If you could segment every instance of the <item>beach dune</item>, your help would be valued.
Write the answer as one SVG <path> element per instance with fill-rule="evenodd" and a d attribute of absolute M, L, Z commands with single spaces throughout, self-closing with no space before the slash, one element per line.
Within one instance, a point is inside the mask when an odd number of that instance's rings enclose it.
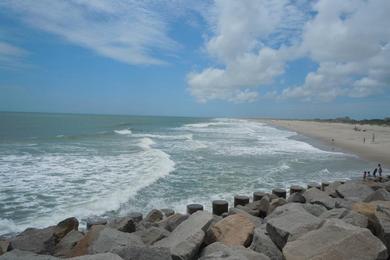
<path fill-rule="evenodd" d="M 348 152 L 355 154 L 364 159 L 382 164 L 383 168 L 390 168 L 390 127 L 386 126 L 372 125 L 356 125 L 344 123 L 334 123 L 299 120 L 261 120 L 264 122 L 275 126 L 287 128 L 300 134 L 320 140 L 331 146 L 338 147 Z"/>

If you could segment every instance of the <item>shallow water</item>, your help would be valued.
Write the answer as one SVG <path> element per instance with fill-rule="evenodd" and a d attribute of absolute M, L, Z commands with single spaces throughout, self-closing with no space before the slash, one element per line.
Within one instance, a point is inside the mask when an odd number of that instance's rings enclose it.
<path fill-rule="evenodd" d="M 268 191 L 275 187 L 287 187 L 293 184 L 305 184 L 310 181 L 333 180 L 355 177 L 369 164 L 352 155 L 313 146 L 309 138 L 300 138 L 296 133 L 276 128 L 254 121 L 238 119 L 218 119 L 158 117 L 111 116 L 28 113 L 0 113 L 0 234 L 20 231 L 29 226 L 41 227 L 53 224 L 69 216 L 75 216 L 82 220 L 91 215 L 122 215 L 132 211 L 145 211 L 155 208 L 169 207 L 184 212 L 186 203 L 203 203 L 208 209 L 212 199 L 222 198 L 231 201 L 235 194 L 250 194 L 256 190 Z"/>

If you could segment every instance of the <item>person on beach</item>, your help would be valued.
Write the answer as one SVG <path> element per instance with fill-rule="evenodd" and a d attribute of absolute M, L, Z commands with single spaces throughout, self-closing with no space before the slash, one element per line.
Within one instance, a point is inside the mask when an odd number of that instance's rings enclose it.
<path fill-rule="evenodd" d="M 367 173 L 368 172 L 364 171 L 363 179 L 366 179 L 367 175 Z"/>
<path fill-rule="evenodd" d="M 378 164 L 378 173 L 381 178 L 382 176 L 382 171 L 381 164 Z"/>
<path fill-rule="evenodd" d="M 376 177 L 376 174 L 378 170 L 376 167 L 373 172 L 373 176 Z"/>

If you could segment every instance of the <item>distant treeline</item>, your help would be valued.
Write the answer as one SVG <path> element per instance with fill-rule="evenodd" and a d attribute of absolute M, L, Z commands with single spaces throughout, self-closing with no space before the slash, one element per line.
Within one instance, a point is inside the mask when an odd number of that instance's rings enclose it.
<path fill-rule="evenodd" d="M 390 117 L 387 117 L 383 119 L 367 119 L 359 120 L 351 119 L 350 117 L 346 116 L 347 117 L 343 117 L 332 119 L 313 119 L 314 121 L 323 122 L 334 122 L 341 123 L 360 124 L 364 124 L 379 125 L 383 125 L 390 126 Z"/>

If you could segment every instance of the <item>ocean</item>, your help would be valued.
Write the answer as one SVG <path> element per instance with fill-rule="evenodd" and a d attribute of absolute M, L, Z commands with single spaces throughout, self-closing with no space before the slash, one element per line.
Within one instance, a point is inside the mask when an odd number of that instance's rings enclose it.
<path fill-rule="evenodd" d="M 286 188 L 293 184 L 304 185 L 311 181 L 334 180 L 346 179 L 361 176 L 362 169 L 367 168 L 367 163 L 352 155 L 322 145 L 306 137 L 253 120 L 221 118 L 148 117 L 137 116 L 93 115 L 31 113 L 4 113 L 0 114 L 0 234 L 19 232 L 28 227 L 43 227 L 55 224 L 66 217 L 75 216 L 84 224 L 87 217 L 124 215 L 132 211 L 146 212 L 154 208 L 172 208 L 180 212 L 185 212 L 185 206 L 190 203 L 200 203 L 210 209 L 212 199 L 225 199 L 231 202 L 235 194 L 251 195 L 255 191 L 268 191 L 276 187 Z"/>

